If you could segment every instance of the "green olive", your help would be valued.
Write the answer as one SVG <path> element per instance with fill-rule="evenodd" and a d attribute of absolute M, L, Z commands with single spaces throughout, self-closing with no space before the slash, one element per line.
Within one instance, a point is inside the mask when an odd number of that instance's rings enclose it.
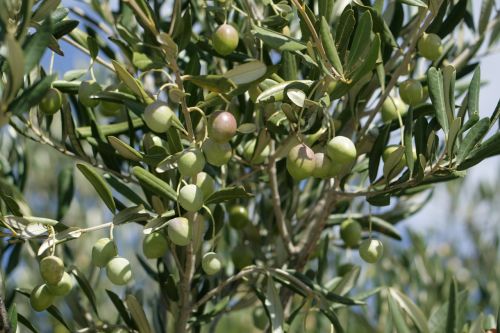
<path fill-rule="evenodd" d="M 442 40 L 439 36 L 433 33 L 428 34 L 424 32 L 424 35 L 419 39 L 418 44 L 418 49 L 421 55 L 426 58 L 432 61 L 439 59 L 443 52 Z"/>
<path fill-rule="evenodd" d="M 270 154 L 270 150 L 269 145 L 265 147 L 259 155 L 253 156 L 256 145 L 256 139 L 252 139 L 249 141 L 247 141 L 243 147 L 243 158 L 247 161 L 253 164 L 262 164 Z"/>
<path fill-rule="evenodd" d="M 107 265 L 107 264 L 113 257 L 117 256 L 118 252 L 117 247 L 114 241 L 108 238 L 101 238 L 95 243 L 92 249 L 92 262 L 95 266 L 99 267 L 103 267 Z"/>
<path fill-rule="evenodd" d="M 241 270 L 241 269 L 245 267 L 253 264 L 254 256 L 254 254 L 251 248 L 242 244 L 238 244 L 233 250 L 231 256 L 233 263 L 236 268 Z"/>
<path fill-rule="evenodd" d="M 158 133 L 164 133 L 169 129 L 171 125 L 171 121 L 172 117 L 176 117 L 174 113 L 167 104 L 161 101 L 155 101 L 147 106 L 144 111 L 143 117 L 144 121 L 148 128 Z"/>
<path fill-rule="evenodd" d="M 375 263 L 382 257 L 383 253 L 383 245 L 381 241 L 372 239 L 369 239 L 362 242 L 359 248 L 359 252 L 361 257 L 365 262 L 370 263 Z"/>
<path fill-rule="evenodd" d="M 203 256 L 202 261 L 202 268 L 204 272 L 208 275 L 213 275 L 219 272 L 222 268 L 222 259 L 219 254 L 218 254 L 214 252 L 208 252 Z"/>
<path fill-rule="evenodd" d="M 116 257 L 111 259 L 106 266 L 106 271 L 108 279 L 115 285 L 124 285 L 131 281 L 133 276 L 132 277 L 132 272 L 130 264 L 128 260 L 124 258 L 120 257 Z"/>
<path fill-rule="evenodd" d="M 196 175 L 195 181 L 195 185 L 201 189 L 204 198 L 208 198 L 215 190 L 215 180 L 208 174 L 204 172 L 201 172 Z"/>
<path fill-rule="evenodd" d="M 183 177 L 190 177 L 194 176 L 203 170 L 205 166 L 205 158 L 202 151 L 198 148 L 189 148 L 182 151 L 177 161 L 179 171 Z"/>
<path fill-rule="evenodd" d="M 411 106 L 415 106 L 419 104 L 423 101 L 423 88 L 420 82 L 416 80 L 410 79 L 400 84 L 399 91 L 401 99 L 407 104 Z"/>
<path fill-rule="evenodd" d="M 224 165 L 228 163 L 232 156 L 232 149 L 229 143 L 218 143 L 211 139 L 212 138 L 208 138 L 203 142 L 202 149 L 209 164 L 216 166 L 220 166 Z"/>
<path fill-rule="evenodd" d="M 312 176 L 316 166 L 315 155 L 313 151 L 309 147 L 304 144 L 298 144 L 292 148 L 289 152 L 287 156 L 286 165 L 288 171 L 292 177 L 296 180 L 301 180 L 306 178 Z"/>
<path fill-rule="evenodd" d="M 346 246 L 350 248 L 354 247 L 358 245 L 361 238 L 362 228 L 360 224 L 356 221 L 352 219 L 346 219 L 341 223 L 340 230 L 340 235 Z"/>
<path fill-rule="evenodd" d="M 222 24 L 224 25 L 219 26 L 215 32 L 212 37 L 212 41 L 214 49 L 221 55 L 225 56 L 230 54 L 237 48 L 239 40 L 239 35 L 237 30 L 231 25 L 227 24 Z"/>
<path fill-rule="evenodd" d="M 102 100 L 98 110 L 102 113 L 101 114 L 107 117 L 111 117 L 116 116 L 123 107 L 123 105 L 119 103 L 108 101 Z M 104 89 L 104 91 L 109 92 L 115 92 L 119 91 L 119 85 L 117 84 L 112 84 Z"/>
<path fill-rule="evenodd" d="M 167 241 L 161 232 L 153 232 L 153 233 L 146 235 L 143 240 L 143 252 L 145 256 L 150 259 L 159 258 L 163 256 L 167 252 L 168 248 L 168 243 Z"/>
<path fill-rule="evenodd" d="M 102 90 L 101 86 L 95 81 L 92 80 L 88 81 L 84 81 L 80 84 L 78 92 L 79 100 L 82 105 L 92 108 L 97 106 L 98 105 L 100 101 L 96 99 L 91 99 L 91 96 L 96 94 L 102 91 Z"/>
<path fill-rule="evenodd" d="M 31 306 L 35 311 L 39 312 L 45 310 L 51 306 L 54 300 L 54 296 L 50 293 L 46 285 L 43 284 L 38 286 L 33 289 L 30 295 L 30 302 Z"/>
<path fill-rule="evenodd" d="M 192 212 L 197 211 L 202 208 L 204 202 L 203 191 L 194 184 L 189 184 L 184 186 L 180 189 L 178 197 L 178 201 L 179 205 L 187 211 Z"/>
<path fill-rule="evenodd" d="M 266 328 L 269 322 L 269 320 L 265 310 L 263 307 L 256 307 L 253 311 L 252 313 L 253 323 L 256 328 L 262 331 L 264 331 Z"/>
<path fill-rule="evenodd" d="M 61 108 L 62 104 L 62 96 L 59 90 L 58 90 L 54 88 L 49 88 L 49 89 L 44 96 L 41 101 L 39 105 L 40 110 L 45 114 L 48 115 L 52 115 L 55 113 Z"/>
<path fill-rule="evenodd" d="M 241 205 L 233 205 L 235 206 L 231 206 L 228 212 L 229 218 L 229 224 L 234 228 L 238 230 L 240 230 L 246 227 L 250 222 L 249 216 L 247 208 Z"/>
<path fill-rule="evenodd" d="M 218 143 L 225 143 L 231 140 L 232 137 L 236 134 L 237 130 L 237 123 L 235 118 L 232 113 L 225 111 L 220 111 L 215 113 L 211 115 L 210 114 L 208 130 L 209 137 Z"/>
<path fill-rule="evenodd" d="M 70 292 L 73 287 L 73 281 L 71 277 L 68 273 L 64 272 L 62 279 L 56 284 L 54 285 L 47 284 L 48 291 L 53 295 L 56 296 L 66 296 Z"/>
<path fill-rule="evenodd" d="M 184 246 L 188 245 L 191 241 L 191 228 L 190 223 L 188 219 L 183 217 L 176 217 L 176 218 L 169 220 L 167 228 L 168 237 L 173 244 L 180 246 Z"/>
<path fill-rule="evenodd" d="M 323 178 L 321 179 L 329 178 L 332 176 L 333 172 L 332 173 L 333 167 L 334 169 L 333 163 L 329 157 L 323 152 L 319 152 L 315 153 L 315 168 L 313 172 L 313 176 L 317 178 Z"/>
<path fill-rule="evenodd" d="M 351 167 L 355 161 L 357 156 L 356 148 L 353 142 L 349 138 L 342 136 L 336 136 L 330 140 L 327 144 L 326 151 L 327 155 L 332 161 L 338 170 L 344 170 Z"/>
<path fill-rule="evenodd" d="M 382 119 L 385 123 L 390 122 L 398 119 L 398 114 L 403 116 L 407 113 L 408 108 L 400 98 L 396 97 L 388 97 L 384 102 L 382 106 Z"/>
<path fill-rule="evenodd" d="M 64 273 L 64 264 L 62 260 L 56 256 L 51 255 L 44 258 L 40 261 L 40 272 L 42 277 L 46 283 L 54 285 L 58 283 L 61 280 Z"/>
<path fill-rule="evenodd" d="M 406 154 L 402 154 L 400 161 L 399 161 L 391 172 L 392 175 L 396 175 L 400 173 L 407 165 L 406 156 Z M 388 163 L 387 162 L 389 158 L 400 146 L 398 145 L 388 145 L 384 150 L 382 157 L 384 163 Z M 417 157 L 416 155 L 416 151 L 417 150 L 413 149 L 413 157 L 414 161 L 415 161 Z"/>

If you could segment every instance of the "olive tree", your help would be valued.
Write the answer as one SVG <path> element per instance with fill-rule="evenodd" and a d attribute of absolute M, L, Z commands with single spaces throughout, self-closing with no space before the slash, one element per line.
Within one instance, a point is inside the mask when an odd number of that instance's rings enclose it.
<path fill-rule="evenodd" d="M 348 307 L 369 307 L 365 300 L 382 289 L 378 288 L 359 294 L 354 290 L 361 268 L 353 264 L 336 267 L 333 263 L 356 262 L 355 252 L 367 263 L 376 264 L 384 254 L 384 243 L 403 238 L 394 226 L 418 211 L 429 200 L 434 184 L 466 176 L 466 170 L 500 152 L 500 134 L 496 128 L 500 109 L 479 111 L 480 57 L 493 51 L 500 32 L 500 16 L 493 0 L 482 0 L 480 13 L 474 16 L 472 1 L 424 0 L 379 1 L 291 0 L 148 1 L 142 0 L 71 2 L 52 0 L 2 0 L 0 15 L 0 121 L 2 125 L 0 192 L 2 254 L 7 262 L 4 279 L 19 265 L 28 265 L 40 282 L 32 286 L 9 284 L 4 296 L 8 313 L 1 312 L 3 327 L 8 330 L 19 323 L 36 332 L 33 314 L 19 314 L 15 307 L 28 302 L 34 312 L 46 311 L 70 331 L 198 332 L 216 329 L 218 322 L 238 309 L 251 312 L 256 329 L 276 332 L 293 331 L 299 316 L 312 317 L 337 332 L 350 331 L 337 312 Z M 66 217 L 69 205 L 87 205 L 76 199 L 80 189 L 74 186 L 74 172 L 85 177 L 108 211 L 100 213 L 111 221 L 94 226 L 90 221 L 75 221 Z M 36 198 L 25 198 L 33 189 L 25 187 L 27 179 L 40 177 L 59 171 L 57 189 L 44 190 L 57 198 L 57 214 L 37 214 Z M 388 300 L 399 333 L 411 328 L 428 331 L 417 307 L 400 291 Z M 76 168 L 28 169 L 26 140 L 54 149 L 65 160 L 74 161 Z M 135 230 L 140 226 L 133 249 L 117 246 L 117 229 Z M 89 62 L 87 67 L 59 73 L 60 64 L 71 60 L 76 51 Z M 76 243 L 91 258 L 92 266 L 78 267 L 72 263 Z M 119 287 L 109 291 L 99 283 L 89 283 L 89 273 L 102 269 L 107 281 Z M 154 297 L 141 297 L 145 289 L 155 289 Z M 95 245 L 87 241 L 92 233 L 100 235 Z M 149 275 L 146 279 L 134 279 L 143 270 Z M 136 256 L 141 265 L 131 265 L 131 256 Z M 57 309 L 65 302 L 70 311 Z"/>

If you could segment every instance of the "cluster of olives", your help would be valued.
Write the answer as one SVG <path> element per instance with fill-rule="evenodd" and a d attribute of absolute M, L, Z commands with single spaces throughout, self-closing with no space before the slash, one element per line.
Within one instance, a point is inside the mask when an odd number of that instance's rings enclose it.
<path fill-rule="evenodd" d="M 374 239 L 366 239 L 360 243 L 362 234 L 362 228 L 359 222 L 355 220 L 351 219 L 346 219 L 341 223 L 340 230 L 340 236 L 347 248 L 353 248 L 359 246 L 359 252 L 360 256 L 365 262 L 370 263 L 375 263 L 382 257 L 383 253 L 383 245 L 381 241 Z"/>
<path fill-rule="evenodd" d="M 133 277 L 130 264 L 128 260 L 122 257 L 118 256 L 118 252 L 116 244 L 111 238 L 100 238 L 94 245 L 92 249 L 92 263 L 96 266 L 101 268 L 106 267 L 106 275 L 111 282 L 116 285 L 124 285 L 131 281 Z"/>
<path fill-rule="evenodd" d="M 52 255 L 43 258 L 40 262 L 40 273 L 45 283 L 37 286 L 32 291 L 30 295 L 30 301 L 32 308 L 36 311 L 43 311 L 52 305 L 56 296 L 66 296 L 71 290 L 73 286 L 73 281 L 70 275 L 65 270 L 64 263 L 59 257 Z"/>
<path fill-rule="evenodd" d="M 329 141 L 325 148 L 320 148 L 315 152 L 305 144 L 301 143 L 295 146 L 289 151 L 286 162 L 287 169 L 291 176 L 296 180 L 301 180 L 309 177 L 326 178 L 336 177 L 346 172 L 354 163 L 357 156 L 357 152 L 354 144 L 349 138 L 342 136 L 336 136 Z"/>

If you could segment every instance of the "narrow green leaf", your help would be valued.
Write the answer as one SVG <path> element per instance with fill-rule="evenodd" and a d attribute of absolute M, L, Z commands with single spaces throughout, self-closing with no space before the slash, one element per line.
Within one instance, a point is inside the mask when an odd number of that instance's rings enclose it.
<path fill-rule="evenodd" d="M 127 295 L 125 300 L 132 317 L 137 325 L 139 333 L 151 333 L 152 331 L 150 327 L 144 311 L 142 307 L 134 295 Z"/>
<path fill-rule="evenodd" d="M 389 306 L 389 308 L 395 328 L 398 333 L 410 333 L 410 330 L 406 323 L 402 313 L 401 309 L 394 299 L 394 298 L 392 294 L 388 289 L 387 295 Z"/>
<path fill-rule="evenodd" d="M 14 304 L 13 302 L 8 310 L 8 323 L 10 324 L 10 328 L 11 332 L 17 332 L 18 322 L 18 315 L 15 302 Z M 4 319 L 7 320 L 7 318 Z"/>
<path fill-rule="evenodd" d="M 116 74 L 120 79 L 137 97 L 141 98 L 141 100 L 147 104 L 153 103 L 153 100 L 147 93 L 139 82 L 119 63 L 113 60 L 112 59 L 112 63 L 115 69 Z"/>
<path fill-rule="evenodd" d="M 280 51 L 300 51 L 306 49 L 306 45 L 299 41 L 290 37 L 284 35 L 276 32 L 272 30 L 253 25 L 251 31 L 253 35 L 263 41 L 267 45 L 272 48 L 276 49 Z"/>
<path fill-rule="evenodd" d="M 94 312 L 99 316 L 96 303 L 96 297 L 94 291 L 89 282 L 85 276 L 78 268 L 72 266 L 71 270 L 71 274 L 73 274 L 77 282 L 89 301 Z"/>
<path fill-rule="evenodd" d="M 350 271 L 346 273 L 332 291 L 333 292 L 339 295 L 343 296 L 347 294 L 351 289 L 355 287 L 357 280 L 358 280 L 361 269 L 359 266 L 354 266 Z"/>
<path fill-rule="evenodd" d="M 447 317 L 446 326 L 446 333 L 457 333 L 460 331 L 458 326 L 459 310 L 458 305 L 457 294 L 458 294 L 456 281 L 453 279 L 450 284 L 449 293 L 449 300 Z"/>
<path fill-rule="evenodd" d="M 282 306 L 280 298 L 275 286 L 272 278 L 268 276 L 267 281 L 265 304 L 264 304 L 270 317 L 272 333 L 284 333 L 283 325 L 284 319 L 284 315 Z"/>
<path fill-rule="evenodd" d="M 372 42 L 368 53 L 364 55 L 362 60 L 355 66 L 357 67 L 350 69 L 355 71 L 352 75 L 352 82 L 357 82 L 358 81 L 373 70 L 379 57 L 380 49 L 381 42 L 379 34 L 376 34 Z"/>
<path fill-rule="evenodd" d="M 485 117 L 479 121 L 473 126 L 471 128 L 461 143 L 460 147 L 457 153 L 457 158 L 456 163 L 459 165 L 467 158 L 469 154 L 481 141 L 488 132 L 489 131 L 490 123 L 489 118 Z"/>
<path fill-rule="evenodd" d="M 452 123 L 451 124 L 449 133 L 447 141 L 447 153 L 449 158 L 453 160 L 453 156 L 458 135 L 460 131 L 462 119 L 459 117 L 455 119 L 454 119 Z"/>
<path fill-rule="evenodd" d="M 373 24 L 371 15 L 369 11 L 365 11 L 361 16 L 356 29 L 350 49 L 348 63 L 346 69 L 350 71 L 353 66 L 357 65 L 361 59 L 364 50 L 366 50 L 366 46 L 370 43 Z"/>
<path fill-rule="evenodd" d="M 46 76 L 35 83 L 28 88 L 23 90 L 22 94 L 15 99 L 9 106 L 9 110 L 11 111 L 13 115 L 20 115 L 24 113 L 29 111 L 32 106 L 38 105 L 50 87 L 56 76 L 56 74 L 52 74 L 54 75 Z"/>
<path fill-rule="evenodd" d="M 114 305 L 123 320 L 129 327 L 133 328 L 137 328 L 128 311 L 124 304 L 124 303 L 119 296 L 110 290 L 106 289 L 106 292 L 108 296 Z"/>
<path fill-rule="evenodd" d="M 455 117 L 455 91 L 456 71 L 453 65 L 449 65 L 443 68 L 443 82 L 444 96 L 446 112 L 448 119 L 448 123 L 451 124 Z"/>
<path fill-rule="evenodd" d="M 137 151 L 132 147 L 114 136 L 108 136 L 107 138 L 112 147 L 123 157 L 132 161 L 136 161 L 137 162 L 142 160 L 143 156 Z"/>
<path fill-rule="evenodd" d="M 343 69 L 342 64 L 337 51 L 333 37 L 331 33 L 330 28 L 327 21 L 322 15 L 320 25 L 320 33 L 321 41 L 326 53 L 327 57 L 338 73 L 343 74 Z"/>
<path fill-rule="evenodd" d="M 400 2 L 411 6 L 415 6 L 425 8 L 427 8 L 427 4 L 421 0 L 397 0 Z"/>
<path fill-rule="evenodd" d="M 497 132 L 485 141 L 479 146 L 471 151 L 466 159 L 463 163 L 458 166 L 457 170 L 464 170 L 469 168 L 477 164 L 483 160 L 491 156 L 500 155 L 500 132 Z"/>
<path fill-rule="evenodd" d="M 21 314 L 19 312 L 17 315 L 17 318 L 19 322 L 20 323 L 27 328 L 32 332 L 37 333 L 39 332 L 33 325 L 30 320 L 29 320 Z"/>
<path fill-rule="evenodd" d="M 245 188 L 242 186 L 234 186 L 230 187 L 227 187 L 211 194 L 205 201 L 205 205 L 219 203 L 226 201 L 238 199 L 243 199 L 253 197 L 251 193 L 246 192 Z"/>
<path fill-rule="evenodd" d="M 429 330 L 426 318 L 423 312 L 413 302 L 410 298 L 396 289 L 390 288 L 389 291 L 394 299 L 398 304 L 402 310 L 406 312 L 410 317 L 419 330 L 420 333 L 429 333 Z"/>
<path fill-rule="evenodd" d="M 385 162 L 384 165 L 383 169 L 384 177 L 385 178 L 387 183 L 395 176 L 394 172 L 397 171 L 398 167 L 403 156 L 405 152 L 405 148 L 403 146 L 399 146 L 396 150 L 391 153 Z"/>
<path fill-rule="evenodd" d="M 133 167 L 132 171 L 134 175 L 139 181 L 141 185 L 146 189 L 154 194 L 159 196 L 163 198 L 168 198 L 174 201 L 177 201 L 177 192 L 168 184 L 148 171 L 138 166 Z"/>
<path fill-rule="evenodd" d="M 52 32 L 52 21 L 48 18 L 26 42 L 24 46 L 25 64 L 24 73 L 28 73 L 39 64 L 41 59 L 49 44 L 50 39 Z"/>
<path fill-rule="evenodd" d="M 404 143 L 405 151 L 406 163 L 409 169 L 410 175 L 411 176 L 413 175 L 414 165 L 415 162 L 413 152 L 414 150 L 412 137 L 413 139 L 413 107 L 409 107 L 405 120 L 404 133 Z"/>
<path fill-rule="evenodd" d="M 480 18 L 479 19 L 478 31 L 481 35 L 485 32 L 490 21 L 490 17 L 492 12 L 494 1 L 492 0 L 483 0 L 481 4 Z"/>
<path fill-rule="evenodd" d="M 13 99 L 17 94 L 18 90 L 23 86 L 24 70 L 25 66 L 24 61 L 24 56 L 23 51 L 17 40 L 10 33 L 5 36 L 4 44 L 6 48 L 6 59 L 9 66 L 9 76 L 10 80 L 7 81 L 7 85 L 4 91 L 5 100 L 9 101 Z"/>
<path fill-rule="evenodd" d="M 60 171 L 58 176 L 57 195 L 57 220 L 61 220 L 69 208 L 74 195 L 73 167 L 66 167 Z"/>
<path fill-rule="evenodd" d="M 429 88 L 429 92 L 433 106 L 434 106 L 438 122 L 445 133 L 447 135 L 449 131 L 448 117 L 446 112 L 445 101 L 443 86 L 443 77 L 441 71 L 431 66 L 427 73 Z"/>
<path fill-rule="evenodd" d="M 200 87 L 204 89 L 208 89 L 210 91 L 220 93 L 227 93 L 232 89 L 237 87 L 229 79 L 222 75 L 203 75 L 197 76 L 187 75 L 183 77 L 183 80 L 191 82 Z"/>
<path fill-rule="evenodd" d="M 77 167 L 80 171 L 85 177 L 92 185 L 103 201 L 113 214 L 116 209 L 116 207 L 113 196 L 111 190 L 106 183 L 103 177 L 96 172 L 93 168 L 87 165 L 83 164 L 77 163 Z"/>
<path fill-rule="evenodd" d="M 380 131 L 374 143 L 372 148 L 369 153 L 369 176 L 371 183 L 375 180 L 377 176 L 380 162 L 381 161 L 381 157 L 389 139 L 390 133 L 390 125 L 386 124 Z"/>
<path fill-rule="evenodd" d="M 474 115 L 479 115 L 479 103 L 480 83 L 481 85 L 480 79 L 481 75 L 480 68 L 479 65 L 474 72 L 473 77 L 470 84 L 468 94 L 468 108 L 469 116 Z"/>

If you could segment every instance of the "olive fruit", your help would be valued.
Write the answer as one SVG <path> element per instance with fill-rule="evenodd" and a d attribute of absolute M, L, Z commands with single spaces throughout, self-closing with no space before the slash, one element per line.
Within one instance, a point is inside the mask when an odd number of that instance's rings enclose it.
<path fill-rule="evenodd" d="M 228 212 L 229 216 L 229 224 L 234 228 L 239 230 L 245 228 L 249 223 L 250 225 L 250 221 L 247 208 L 241 205 L 233 205 L 235 206 L 231 206 Z"/>
<path fill-rule="evenodd" d="M 109 117 L 116 116 L 122 108 L 122 104 L 110 101 L 103 100 L 100 104 L 99 109 L 99 110 L 103 116 Z M 119 91 L 118 90 L 120 85 L 116 84 L 112 84 L 104 89 L 104 91 L 111 92 Z"/>
<path fill-rule="evenodd" d="M 191 228 L 190 223 L 188 219 L 183 217 L 176 217 L 176 218 L 169 220 L 168 224 L 167 229 L 168 236 L 171 242 L 179 246 L 184 246 L 188 245 L 191 241 Z"/>
<path fill-rule="evenodd" d="M 374 263 L 376 262 L 382 257 L 383 253 L 383 245 L 381 241 L 373 239 L 367 239 L 360 244 L 359 251 L 360 255 L 363 260 L 368 263 Z"/>
<path fill-rule="evenodd" d="M 64 265 L 63 261 L 59 258 L 55 256 L 51 255 L 44 258 L 40 261 L 40 271 L 41 275 L 45 282 L 52 284 L 57 284 L 61 279 L 64 273 Z"/>
<path fill-rule="evenodd" d="M 196 175 L 195 182 L 196 186 L 201 189 L 204 198 L 208 198 L 215 190 L 215 180 L 208 174 L 204 172 L 201 172 Z"/>
<path fill-rule="evenodd" d="M 155 101 L 147 106 L 144 111 L 143 117 L 144 121 L 148 128 L 158 133 L 164 133 L 170 128 L 171 124 L 171 118 L 175 116 L 174 112 L 169 108 L 167 104 L 161 101 Z"/>
<path fill-rule="evenodd" d="M 439 59 L 443 52 L 442 40 L 439 36 L 433 33 L 427 34 L 425 32 L 418 42 L 418 49 L 421 55 L 426 58 L 432 61 Z"/>
<path fill-rule="evenodd" d="M 269 321 L 267 315 L 263 307 L 258 307 L 253 310 L 252 315 L 253 323 L 256 328 L 263 331 L 267 326 Z"/>
<path fill-rule="evenodd" d="M 237 48 L 239 39 L 239 35 L 237 30 L 231 25 L 227 24 L 222 24 L 224 25 L 219 26 L 215 32 L 212 37 L 212 41 L 214 49 L 221 55 L 225 56 L 230 54 Z"/>
<path fill-rule="evenodd" d="M 108 279 L 115 285 L 124 285 L 132 280 L 132 273 L 129 261 L 122 257 L 115 257 L 110 260 L 106 266 L 106 271 Z"/>
<path fill-rule="evenodd" d="M 101 238 L 93 245 L 92 252 L 91 256 L 93 264 L 98 267 L 102 267 L 106 266 L 113 257 L 117 256 L 118 252 L 117 247 L 114 241 L 108 238 Z"/>
<path fill-rule="evenodd" d="M 340 235 L 343 241 L 347 247 L 351 248 L 357 246 L 361 238 L 362 228 L 360 224 L 356 221 L 352 219 L 346 219 L 341 223 L 340 230 Z"/>
<path fill-rule="evenodd" d="M 286 165 L 288 171 L 292 177 L 296 180 L 301 180 L 306 178 L 312 176 L 314 170 L 316 166 L 315 158 L 315 154 L 309 147 L 304 144 L 299 144 L 291 148 L 287 156 Z"/>
<path fill-rule="evenodd" d="M 228 163 L 227 162 L 231 159 L 232 155 L 232 149 L 229 143 L 218 143 L 211 139 L 212 138 L 207 138 L 202 145 L 202 149 L 205 155 L 207 161 L 212 165 L 217 166 L 221 166 Z"/>
<path fill-rule="evenodd" d="M 245 267 L 253 264 L 254 254 L 251 248 L 242 244 L 238 244 L 233 250 L 231 256 L 234 265 L 237 269 L 241 269 Z"/>
<path fill-rule="evenodd" d="M 31 306 L 35 311 L 39 312 L 44 310 L 51 306 L 54 300 L 54 296 L 50 293 L 46 285 L 43 284 L 38 286 L 33 289 L 30 295 L 30 302 Z"/>
<path fill-rule="evenodd" d="M 102 91 L 102 89 L 100 85 L 95 81 L 91 80 L 87 81 L 84 81 L 80 84 L 78 92 L 79 100 L 81 104 L 87 107 L 96 107 L 99 103 L 100 101 L 95 99 L 91 99 L 90 96 L 94 95 Z"/>
<path fill-rule="evenodd" d="M 392 175 L 396 175 L 400 173 L 404 168 L 407 164 L 406 158 L 406 154 L 403 153 L 400 160 L 396 165 L 391 172 Z M 386 163 L 391 155 L 401 146 L 397 145 L 388 145 L 384 150 L 382 157 L 383 161 Z M 415 161 L 417 157 L 416 155 L 416 151 L 417 150 L 413 149 L 413 158 Z"/>
<path fill-rule="evenodd" d="M 168 248 L 168 244 L 165 238 L 162 233 L 158 232 L 154 232 L 149 234 L 144 237 L 142 247 L 143 245 L 143 252 L 146 257 L 150 259 L 159 258 L 163 256 L 166 252 Z"/>
<path fill-rule="evenodd" d="M 313 176 L 317 178 L 327 178 L 331 177 L 333 173 L 332 171 L 334 167 L 332 162 L 330 158 L 323 152 L 319 152 L 315 153 L 315 168 L 313 172 Z"/>
<path fill-rule="evenodd" d="M 407 107 L 401 99 L 397 97 L 387 97 L 382 106 L 382 110 L 381 115 L 382 115 L 382 119 L 385 123 L 390 122 L 398 119 L 398 114 L 404 116 L 407 111 Z"/>
<path fill-rule="evenodd" d="M 202 152 L 199 148 L 189 148 L 182 151 L 177 161 L 179 171 L 183 177 L 184 176 L 191 177 L 202 171 L 205 165 L 205 158 Z"/>
<path fill-rule="evenodd" d="M 258 155 L 254 156 L 253 155 L 255 150 L 256 144 L 256 139 L 252 139 L 252 140 L 246 142 L 244 146 L 243 147 L 243 158 L 247 161 L 251 162 L 253 164 L 259 164 L 263 163 L 270 154 L 270 150 L 269 146 L 266 146 Z"/>
<path fill-rule="evenodd" d="M 202 268 L 204 272 L 208 275 L 213 275 L 217 273 L 221 270 L 222 266 L 222 260 L 219 254 L 218 254 L 214 252 L 209 252 L 204 255 L 203 254 L 202 263 Z"/>
<path fill-rule="evenodd" d="M 209 119 L 208 134 L 210 138 L 219 143 L 224 143 L 230 141 L 232 137 L 236 134 L 237 128 L 237 123 L 235 118 L 232 113 L 225 111 L 219 111 L 211 115 Z"/>
<path fill-rule="evenodd" d="M 413 79 L 409 79 L 400 84 L 399 91 L 401 99 L 407 104 L 411 106 L 415 106 L 419 104 L 423 101 L 423 89 L 422 84 L 418 81 Z"/>
<path fill-rule="evenodd" d="M 68 273 L 64 272 L 62 279 L 56 284 L 54 285 L 48 284 L 46 285 L 50 294 L 54 295 L 55 296 L 64 296 L 68 294 L 71 290 L 73 286 L 73 281 L 71 277 Z"/>
<path fill-rule="evenodd" d="M 189 212 L 197 211 L 202 208 L 204 202 L 204 198 L 202 190 L 193 184 L 189 184 L 182 187 L 179 192 L 178 198 L 178 202 L 182 208 Z"/>
<path fill-rule="evenodd" d="M 54 88 L 48 88 L 50 89 L 46 92 L 39 105 L 40 110 L 45 114 L 48 115 L 52 115 L 58 111 L 61 108 L 62 104 L 62 96 L 59 90 L 58 90 Z"/>
<path fill-rule="evenodd" d="M 338 164 L 340 169 L 343 169 L 351 166 L 355 162 L 357 154 L 356 148 L 353 142 L 348 138 L 344 136 L 336 136 L 329 141 L 326 148 L 327 156 L 331 159 L 334 164 Z"/>

